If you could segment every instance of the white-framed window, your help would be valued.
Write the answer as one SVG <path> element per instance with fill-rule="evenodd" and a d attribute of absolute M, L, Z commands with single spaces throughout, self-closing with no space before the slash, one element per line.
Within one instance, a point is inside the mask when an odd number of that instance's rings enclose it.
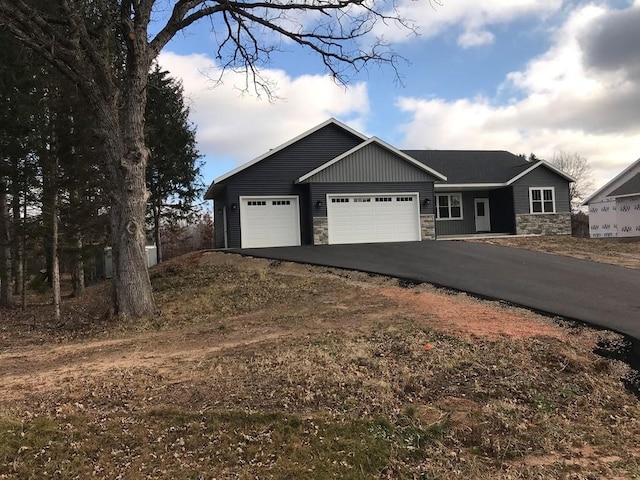
<path fill-rule="evenodd" d="M 555 202 L 555 191 L 554 187 L 529 187 L 530 213 L 534 214 L 539 213 L 555 213 L 556 209 Z"/>
<path fill-rule="evenodd" d="M 437 219 L 453 219 L 457 220 L 463 218 L 462 199 L 462 193 L 451 193 L 449 194 L 436 194 L 436 209 Z"/>

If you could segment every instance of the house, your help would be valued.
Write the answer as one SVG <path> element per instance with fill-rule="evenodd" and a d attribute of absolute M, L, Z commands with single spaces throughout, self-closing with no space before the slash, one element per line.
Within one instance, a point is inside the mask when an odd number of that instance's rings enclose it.
<path fill-rule="evenodd" d="M 589 229 L 591 238 L 619 238 L 640 237 L 640 158 L 585 200 L 582 205 L 588 205 L 589 215 Z"/>
<path fill-rule="evenodd" d="M 367 137 L 335 119 L 331 119 L 214 180 L 204 198 L 214 200 L 215 248 L 244 248 L 320 244 L 416 241 L 451 235 L 462 235 L 484 232 L 516 234 L 570 234 L 569 184 L 573 179 L 544 161 L 529 162 L 521 157 L 502 151 L 470 151 L 400 150 L 375 137 Z"/>

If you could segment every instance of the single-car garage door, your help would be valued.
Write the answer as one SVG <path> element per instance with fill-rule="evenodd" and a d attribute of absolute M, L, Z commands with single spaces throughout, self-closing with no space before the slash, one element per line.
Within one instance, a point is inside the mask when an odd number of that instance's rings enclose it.
<path fill-rule="evenodd" d="M 420 241 L 419 198 L 417 192 L 407 194 L 332 195 L 327 196 L 328 233 L 330 244 L 361 243 L 406 241 Z"/>
<path fill-rule="evenodd" d="M 300 244 L 299 204 L 297 196 L 288 196 L 284 197 L 240 197 L 241 248 L 251 248 L 285 246 L 296 246 Z"/>

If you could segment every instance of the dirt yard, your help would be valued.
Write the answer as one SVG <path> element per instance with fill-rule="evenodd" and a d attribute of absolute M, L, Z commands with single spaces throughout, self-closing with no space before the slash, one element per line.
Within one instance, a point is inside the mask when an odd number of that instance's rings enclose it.
<path fill-rule="evenodd" d="M 593 354 L 595 348 L 614 351 L 625 344 L 621 336 L 542 316 L 497 302 L 488 302 L 422 285 L 404 289 L 395 279 L 212 252 L 190 254 L 151 270 L 159 313 L 142 321 L 120 323 L 104 318 L 106 285 L 93 286 L 83 299 L 65 299 L 63 324 L 52 325 L 49 305 L 42 299 L 25 314 L 4 310 L 0 329 L 0 478 L 195 478 L 210 479 L 315 478 L 616 479 L 640 478 L 640 402 L 623 384 L 634 374 L 625 363 Z"/>

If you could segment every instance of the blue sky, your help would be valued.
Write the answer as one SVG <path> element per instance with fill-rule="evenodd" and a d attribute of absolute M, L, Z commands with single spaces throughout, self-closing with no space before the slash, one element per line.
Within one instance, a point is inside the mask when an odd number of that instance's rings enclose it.
<path fill-rule="evenodd" d="M 218 84 L 219 67 L 214 60 L 217 45 L 210 31 L 210 21 L 202 21 L 174 39 L 160 55 L 160 64 L 183 82 L 204 161 L 204 184 L 333 116 L 365 134 L 374 135 L 399 148 L 468 149 L 499 149 L 551 159 L 557 152 L 576 153 L 588 159 L 594 171 L 594 188 L 599 187 L 640 156 L 640 0 L 578 1 L 546 0 L 444 0 L 433 8 L 424 0 L 395 0 L 401 14 L 414 20 L 421 35 L 411 36 L 392 28 L 375 30 L 393 43 L 394 50 L 410 62 L 399 66 L 404 85 L 396 84 L 392 69 L 373 66 L 366 72 L 351 76 L 348 88 L 336 85 L 325 73 L 320 59 L 309 52 L 292 49 L 275 55 L 261 72 L 275 83 L 279 99 L 273 102 L 242 91 L 245 75 L 228 71 Z"/>

